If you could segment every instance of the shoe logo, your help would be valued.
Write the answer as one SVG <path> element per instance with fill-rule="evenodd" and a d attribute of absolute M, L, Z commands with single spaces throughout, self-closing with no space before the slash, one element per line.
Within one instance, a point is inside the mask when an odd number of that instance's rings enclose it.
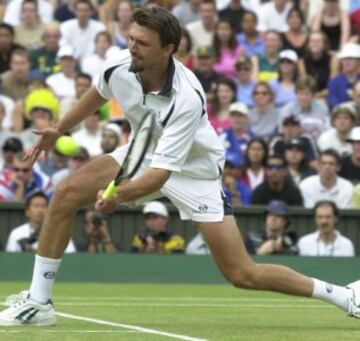
<path fill-rule="evenodd" d="M 39 311 L 39 310 L 33 307 L 31 308 L 29 308 L 23 311 L 14 318 L 20 321 L 20 322 L 24 324 L 29 323 L 29 322 Z"/>
<path fill-rule="evenodd" d="M 329 284 L 328 282 L 326 285 L 326 290 L 329 294 L 332 293 L 333 289 L 333 285 Z"/>
<path fill-rule="evenodd" d="M 52 271 L 48 271 L 50 272 L 45 272 L 43 276 L 45 277 L 43 278 L 50 279 L 54 279 L 56 275 L 56 272 Z"/>

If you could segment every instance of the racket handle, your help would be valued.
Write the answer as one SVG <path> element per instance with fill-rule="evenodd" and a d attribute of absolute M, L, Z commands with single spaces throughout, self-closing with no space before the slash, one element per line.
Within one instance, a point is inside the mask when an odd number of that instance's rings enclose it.
<path fill-rule="evenodd" d="M 113 180 L 108 186 L 103 194 L 103 198 L 109 198 L 113 197 L 116 192 L 118 188 L 119 187 L 115 184 L 115 180 Z"/>

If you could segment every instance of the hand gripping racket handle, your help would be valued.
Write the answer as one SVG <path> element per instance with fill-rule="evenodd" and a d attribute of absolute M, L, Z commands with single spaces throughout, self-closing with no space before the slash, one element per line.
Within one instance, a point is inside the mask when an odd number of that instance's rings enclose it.
<path fill-rule="evenodd" d="M 119 187 L 115 184 L 115 180 L 113 180 L 107 187 L 104 193 L 103 194 L 103 198 L 107 199 L 113 197 L 116 192 L 118 188 Z"/>

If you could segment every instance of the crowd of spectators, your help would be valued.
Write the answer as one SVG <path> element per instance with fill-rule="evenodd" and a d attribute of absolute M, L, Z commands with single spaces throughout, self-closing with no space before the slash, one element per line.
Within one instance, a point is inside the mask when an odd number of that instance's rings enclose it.
<path fill-rule="evenodd" d="M 119 103 L 111 100 L 68 133 L 80 147 L 75 155 L 65 155 L 55 148 L 48 162 L 41 158 L 34 166 L 22 159 L 23 152 L 35 142 L 36 136 L 32 131 L 50 126 L 67 112 L 70 107 L 92 86 L 96 84 L 105 59 L 116 58 L 121 50 L 126 48 L 132 13 L 137 6 L 164 6 L 178 18 L 182 26 L 182 39 L 175 58 L 193 71 L 201 83 L 207 96 L 207 112 L 210 122 L 223 142 L 226 159 L 223 175 L 224 191 L 233 206 L 267 205 L 273 200 L 283 200 L 287 205 L 313 208 L 318 201 L 331 200 L 341 209 L 360 208 L 360 86 L 360 1 L 351 0 L 52 0 L 4 0 L 0 5 L 0 200 L 27 202 L 32 195 L 41 190 L 48 200 L 57 184 L 66 176 L 93 158 L 111 151 L 128 140 L 129 128 Z M 143 248 L 138 241 L 138 250 Z"/>

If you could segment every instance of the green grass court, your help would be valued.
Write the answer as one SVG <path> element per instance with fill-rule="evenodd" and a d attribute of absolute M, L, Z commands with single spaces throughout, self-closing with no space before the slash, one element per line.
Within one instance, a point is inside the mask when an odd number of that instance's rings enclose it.
<path fill-rule="evenodd" d="M 35 340 L 68 341 L 73 340 L 100 341 L 121 340 L 138 341 L 187 340 L 191 341 L 206 340 L 220 341 L 235 340 L 284 340 L 289 341 L 304 340 L 359 340 L 360 321 L 348 318 L 337 308 L 318 301 L 268 293 L 243 291 L 227 285 L 124 284 L 68 283 L 58 282 L 55 287 L 54 299 L 57 312 L 74 315 L 73 318 L 59 317 L 58 326 L 42 328 L 35 327 L 5 328 L 0 329 L 0 340 L 9 341 L 15 340 L 28 341 Z M 27 288 L 29 282 L 0 282 L 0 298 L 2 302 L 7 295 Z M 167 332 L 172 335 L 160 335 Z M 83 318 L 95 319 L 89 321 Z"/>

